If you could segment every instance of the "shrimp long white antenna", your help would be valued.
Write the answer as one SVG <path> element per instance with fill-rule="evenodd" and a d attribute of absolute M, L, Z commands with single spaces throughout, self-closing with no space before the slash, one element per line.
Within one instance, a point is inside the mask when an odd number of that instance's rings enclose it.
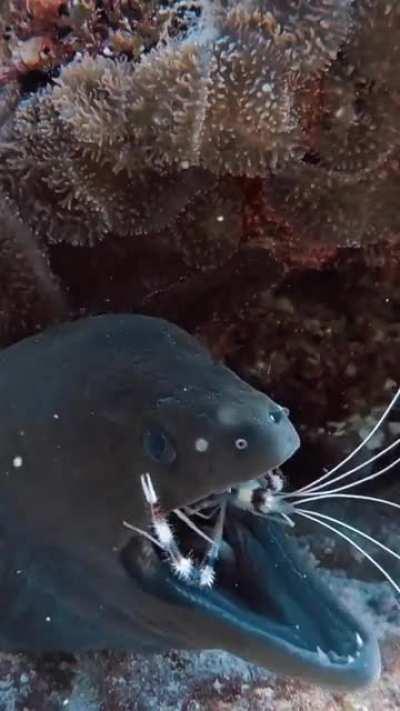
<path fill-rule="evenodd" d="M 358 446 L 354 449 L 342 460 L 332 468 L 315 480 L 297 490 L 298 491 L 295 493 L 307 491 L 323 481 L 324 481 L 353 458 L 368 443 L 378 430 L 394 406 L 400 395 L 400 388 L 399 388 L 382 415 L 366 437 L 360 442 Z"/>
<path fill-rule="evenodd" d="M 213 539 L 206 534 L 183 512 L 179 509 L 173 509 L 175 515 L 179 518 L 190 528 L 210 544 L 213 544 Z"/>
<path fill-rule="evenodd" d="M 400 554 L 385 545 L 370 535 L 359 529 L 334 517 L 311 510 L 305 509 L 299 509 L 300 512 L 310 514 L 322 519 L 329 521 L 337 525 L 341 526 L 367 540 L 383 550 L 390 555 L 394 557 L 398 560 L 400 560 Z"/>
<path fill-rule="evenodd" d="M 395 460 L 383 468 L 373 473 L 355 481 L 348 484 L 337 487 L 332 489 L 328 489 L 326 493 L 338 493 L 348 489 L 353 488 L 367 481 L 370 481 L 381 476 L 386 473 L 400 463 L 400 457 Z M 305 493 L 308 495 L 315 493 L 316 497 L 319 493 L 319 491 L 315 492 L 313 490 Z"/>
<path fill-rule="evenodd" d="M 400 456 L 383 468 L 357 480 L 341 486 L 323 491 L 325 487 L 318 487 L 315 489 L 311 489 L 307 491 L 300 489 L 293 492 L 289 492 L 285 494 L 279 495 L 282 499 L 299 498 L 306 496 L 313 496 L 317 497 L 325 493 L 337 493 L 357 486 L 367 481 L 369 481 L 379 477 L 386 473 L 400 463 Z M 357 467 L 327 483 L 330 485 L 350 475 L 359 469 L 359 467 Z"/>
<path fill-rule="evenodd" d="M 400 594 L 400 587 L 385 569 L 377 561 L 349 536 L 327 522 L 318 517 L 314 511 L 302 510 L 296 509 L 296 513 L 301 516 L 328 529 L 346 541 L 357 550 L 378 569 L 398 593 Z"/>
<path fill-rule="evenodd" d="M 146 531 L 140 528 L 135 526 L 124 520 L 123 525 L 124 527 L 137 533 L 144 537 L 158 547 L 159 549 L 164 550 L 164 548 L 161 544 L 156 538 Z"/>
<path fill-rule="evenodd" d="M 206 514 L 199 510 L 190 506 L 185 506 L 184 508 L 184 512 L 189 516 L 195 516 L 205 520 L 207 520 L 211 519 L 219 508 L 219 505 L 218 505 L 208 511 L 210 512 Z"/>
<path fill-rule="evenodd" d="M 285 494 L 285 497 L 296 496 L 301 496 L 305 493 L 308 495 L 319 492 L 329 486 L 351 475 L 365 467 L 373 463 L 385 455 L 395 447 L 400 444 L 400 438 L 399 438 L 383 449 L 366 461 L 341 474 L 318 486 L 306 489 L 304 488 Z"/>
<path fill-rule="evenodd" d="M 302 505 L 306 503 L 318 501 L 325 499 L 340 499 L 338 498 L 355 500 L 370 501 L 376 503 L 390 506 L 396 508 L 400 510 L 400 504 L 389 500 L 383 499 L 376 497 L 367 495 L 347 494 L 340 494 L 342 493 L 334 494 L 326 493 L 322 492 L 324 493 L 313 496 L 308 496 L 307 498 L 303 498 L 298 501 L 293 502 L 292 506 L 296 509 L 296 507 Z"/>

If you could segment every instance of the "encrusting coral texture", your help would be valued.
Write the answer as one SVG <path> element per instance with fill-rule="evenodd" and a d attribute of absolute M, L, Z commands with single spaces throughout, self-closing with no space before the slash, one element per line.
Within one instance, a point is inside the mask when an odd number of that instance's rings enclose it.
<path fill-rule="evenodd" d="M 6 345 L 60 320 L 109 311 L 141 312 L 169 318 L 199 336 L 216 355 L 273 398 L 289 406 L 302 432 L 304 452 L 332 441 L 332 423 L 349 425 L 387 401 L 398 379 L 400 291 L 400 3 L 396 0 L 224 0 L 0 0 L 0 346 Z"/>

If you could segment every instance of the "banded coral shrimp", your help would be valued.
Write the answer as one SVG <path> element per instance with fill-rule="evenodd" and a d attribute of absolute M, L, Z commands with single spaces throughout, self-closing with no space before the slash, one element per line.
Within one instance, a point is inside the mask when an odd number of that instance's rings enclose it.
<path fill-rule="evenodd" d="M 239 486 L 211 496 L 194 504 L 173 510 L 175 520 L 187 526 L 208 544 L 199 564 L 194 561 L 192 552 L 182 553 L 178 544 L 173 525 L 162 511 L 149 472 L 142 476 L 143 493 L 151 511 L 152 533 L 124 524 L 129 528 L 146 537 L 165 553 L 173 572 L 186 581 L 205 587 L 213 587 L 216 578 L 215 567 L 223 541 L 224 523 L 227 506 L 233 506 L 261 517 L 267 517 L 293 528 L 296 516 L 316 524 L 337 536 L 355 549 L 384 576 L 396 592 L 400 594 L 400 586 L 384 566 L 360 544 L 353 540 L 351 533 L 374 545 L 386 554 L 400 561 L 400 553 L 351 523 L 306 506 L 329 500 L 341 500 L 373 503 L 400 510 L 400 503 L 368 494 L 350 493 L 354 488 L 383 476 L 400 464 L 400 456 L 371 473 L 365 474 L 365 470 L 380 461 L 400 444 L 400 437 L 362 462 L 338 473 L 362 451 L 379 431 L 400 398 L 400 387 L 377 422 L 357 446 L 339 462 L 311 482 L 292 491 L 286 489 L 285 477 L 279 468 L 266 472 L 262 477 L 245 482 Z M 361 476 L 353 477 L 360 472 Z"/>

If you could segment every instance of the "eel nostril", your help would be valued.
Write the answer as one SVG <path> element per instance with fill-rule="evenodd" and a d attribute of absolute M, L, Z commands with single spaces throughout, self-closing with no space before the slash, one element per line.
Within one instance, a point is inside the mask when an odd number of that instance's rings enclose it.
<path fill-rule="evenodd" d="M 237 438 L 235 441 L 235 447 L 239 450 L 243 450 L 247 448 L 248 446 L 248 441 L 244 438 Z"/>
<path fill-rule="evenodd" d="M 271 410 L 268 415 L 270 420 L 274 423 L 276 424 L 280 422 L 283 416 L 283 409 L 282 411 L 276 410 Z"/>

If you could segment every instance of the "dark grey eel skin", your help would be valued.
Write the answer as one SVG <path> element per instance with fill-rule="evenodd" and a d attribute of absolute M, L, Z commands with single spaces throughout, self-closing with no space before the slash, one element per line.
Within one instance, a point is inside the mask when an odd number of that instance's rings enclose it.
<path fill-rule="evenodd" d="M 355 688 L 374 681 L 380 674 L 380 652 L 373 633 L 341 606 L 340 601 L 320 583 L 317 572 L 307 568 L 292 536 L 277 522 L 228 506 L 221 554 L 213 587 L 209 590 L 179 579 L 153 544 L 123 526 L 124 520 L 149 531 L 150 517 L 140 482 L 141 473 L 150 472 L 164 511 L 169 511 L 259 476 L 289 459 L 299 446 L 299 438 L 285 411 L 218 362 L 192 337 L 174 325 L 160 319 L 128 314 L 100 316 L 65 324 L 20 342 L 0 352 L 0 528 L 1 536 L 0 577 L 0 649 L 6 651 L 73 651 L 93 649 L 123 649 L 146 653 L 174 648 L 195 649 L 222 648 L 278 673 L 298 677 L 335 688 Z M 179 527 L 180 544 L 194 546 L 196 535 L 183 526 Z M 193 444 L 200 438 L 208 440 L 208 451 L 199 451 Z M 248 440 L 248 448 L 239 451 L 233 443 L 242 436 Z"/>

